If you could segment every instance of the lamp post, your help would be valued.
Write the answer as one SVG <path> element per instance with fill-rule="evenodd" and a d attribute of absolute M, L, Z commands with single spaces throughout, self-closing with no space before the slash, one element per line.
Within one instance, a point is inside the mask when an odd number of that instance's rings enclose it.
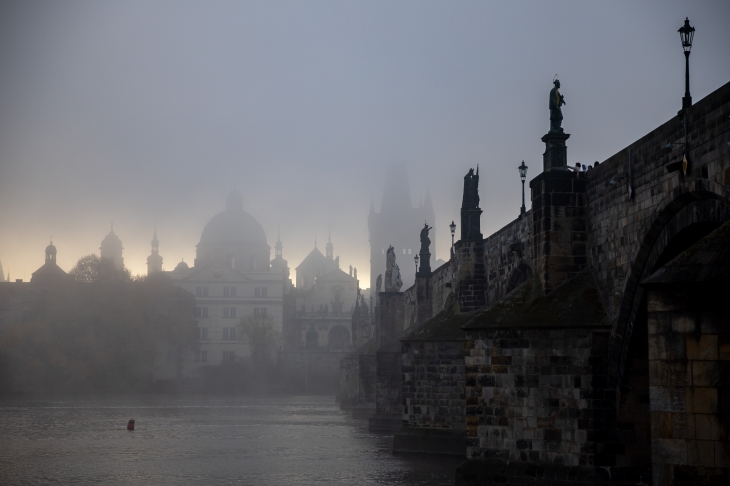
<path fill-rule="evenodd" d="M 416 270 L 416 275 L 418 272 L 418 266 L 419 256 L 417 253 L 414 257 L 415 266 Z"/>
<path fill-rule="evenodd" d="M 452 219 L 452 223 L 449 226 L 451 233 L 452 238 L 451 257 L 453 260 L 454 254 L 454 239 L 456 226 L 453 220 Z"/>
<path fill-rule="evenodd" d="M 523 160 L 521 165 L 518 168 L 522 184 L 522 200 L 521 215 L 524 215 L 526 213 L 525 200 L 525 183 L 528 166 L 526 166 L 524 160 Z"/>
<path fill-rule="evenodd" d="M 686 61 L 686 71 L 685 76 L 686 82 L 685 95 L 683 98 L 682 111 L 684 126 L 684 156 L 681 165 L 682 171 L 686 176 L 689 163 L 688 123 L 688 116 L 685 110 L 692 105 L 689 84 L 689 57 L 692 45 L 695 28 L 690 25 L 687 17 L 684 24 L 678 31 L 680 35 Z"/>
<path fill-rule="evenodd" d="M 692 106 L 692 99 L 690 94 L 689 81 L 689 57 L 692 45 L 695 28 L 690 25 L 687 17 L 684 24 L 678 31 L 680 34 L 683 49 L 686 60 L 686 85 L 685 94 L 683 101 L 682 108 L 685 109 Z"/>

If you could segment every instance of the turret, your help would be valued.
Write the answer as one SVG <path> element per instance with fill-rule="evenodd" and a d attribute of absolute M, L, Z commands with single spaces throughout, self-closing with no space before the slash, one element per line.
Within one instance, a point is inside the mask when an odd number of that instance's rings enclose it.
<path fill-rule="evenodd" d="M 150 256 L 148 256 L 147 261 L 148 271 L 148 275 L 158 272 L 162 272 L 162 268 L 163 258 L 159 254 L 159 241 L 157 237 L 156 230 L 156 223 L 153 238 L 151 242 L 152 247 Z"/>

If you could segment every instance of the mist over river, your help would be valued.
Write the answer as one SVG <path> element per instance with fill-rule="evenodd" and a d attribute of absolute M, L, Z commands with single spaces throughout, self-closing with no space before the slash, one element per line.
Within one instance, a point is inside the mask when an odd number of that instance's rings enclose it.
<path fill-rule="evenodd" d="M 368 433 L 366 421 L 352 419 L 349 413 L 341 411 L 331 395 L 266 398 L 233 397 L 229 398 L 185 397 L 97 399 L 0 400 L 0 484 L 207 484 L 280 485 L 350 484 L 453 485 L 454 470 L 460 460 L 428 457 L 394 457 L 391 453 L 392 437 Z M 128 419 L 136 419 L 136 431 L 126 430 Z"/>

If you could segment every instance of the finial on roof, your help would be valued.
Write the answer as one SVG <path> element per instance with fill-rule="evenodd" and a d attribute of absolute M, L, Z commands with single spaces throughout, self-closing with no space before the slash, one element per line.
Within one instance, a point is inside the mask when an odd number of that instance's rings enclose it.
<path fill-rule="evenodd" d="M 315 239 L 314 244 L 315 242 L 315 248 L 317 248 L 317 236 L 315 232 Z"/>

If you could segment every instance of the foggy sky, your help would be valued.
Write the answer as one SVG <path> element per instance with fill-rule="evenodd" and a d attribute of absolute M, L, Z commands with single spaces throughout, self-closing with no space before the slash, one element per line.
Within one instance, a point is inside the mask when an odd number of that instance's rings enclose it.
<path fill-rule="evenodd" d="M 635 2 L 166 2 L 5 2 L 0 5 L 0 258 L 7 277 L 27 279 L 42 263 L 50 235 L 58 249 L 58 264 L 67 272 L 81 256 L 96 252 L 112 221 L 125 247 L 124 262 L 133 273 L 145 274 L 155 220 L 166 271 L 183 259 L 191 264 L 204 224 L 225 206 L 225 195 L 235 187 L 245 196 L 244 208 L 263 225 L 272 248 L 280 225 L 285 257 L 294 269 L 314 246 L 315 234 L 323 249 L 329 226 L 341 267 L 357 266 L 363 288 L 369 280 L 367 214 L 372 198 L 379 209 L 385 167 L 390 163 L 407 164 L 413 204 L 429 189 L 436 213 L 438 258 L 448 259 L 450 220 L 457 221 L 464 173 L 479 163 L 483 234 L 488 235 L 519 215 L 521 187 L 517 167 L 524 158 L 530 180 L 542 170 L 543 136 L 549 128 L 548 93 L 558 73 L 567 104 L 563 109 L 569 163 L 604 160 L 678 113 L 684 91 L 684 58 L 677 31 L 686 15 L 697 30 L 690 60 L 692 98 L 697 101 L 730 80 L 730 2 L 668 2 L 663 0 Z"/>

